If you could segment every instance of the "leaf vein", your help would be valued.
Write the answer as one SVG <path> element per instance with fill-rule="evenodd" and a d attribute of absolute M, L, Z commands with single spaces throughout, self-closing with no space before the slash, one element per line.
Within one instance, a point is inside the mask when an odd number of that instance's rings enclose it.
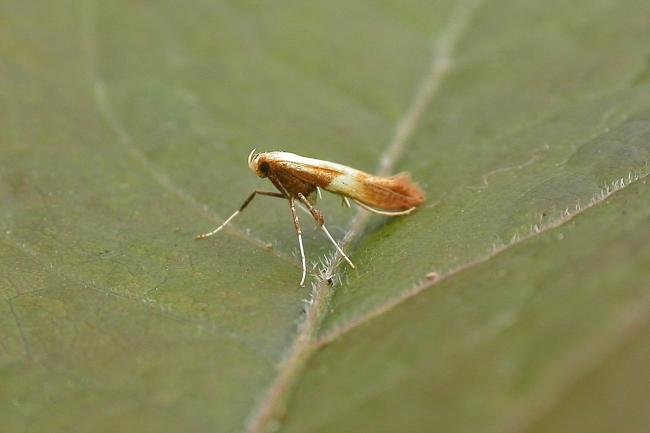
<path fill-rule="evenodd" d="M 32 350 L 21 322 L 16 312 L 13 304 L 10 298 L 6 300 L 9 307 L 11 313 L 16 325 L 23 347 L 25 357 L 28 359 L 32 359 Z"/>
<path fill-rule="evenodd" d="M 326 260 L 327 264 L 322 277 L 313 285 L 305 316 L 299 327 L 295 338 L 279 367 L 278 374 L 272 382 L 256 408 L 249 418 L 246 429 L 250 433 L 263 433 L 273 418 L 280 402 L 285 396 L 292 383 L 312 354 L 318 347 L 315 340 L 319 328 L 326 313 L 333 291 L 329 282 L 342 262 L 343 258 L 338 252 Z M 445 77 L 452 67 L 455 47 L 469 25 L 473 12 L 478 6 L 480 0 L 467 0 L 459 3 L 452 12 L 447 26 L 439 38 L 434 41 L 432 59 L 428 70 L 401 119 L 397 123 L 394 134 L 379 163 L 378 175 L 387 175 L 392 171 L 396 163 L 403 153 L 407 142 L 415 131 L 424 112 L 439 89 Z M 368 213 L 360 209 L 351 220 L 349 227 L 341 243 L 342 248 L 349 245 L 361 232 L 369 217 Z"/>
<path fill-rule="evenodd" d="M 587 210 L 605 201 L 615 193 L 630 185 L 646 178 L 649 174 L 647 168 L 634 173 L 630 172 L 628 176 L 615 180 L 605 187 L 587 204 L 580 207 L 578 202 L 572 212 L 569 208 L 562 216 L 542 226 L 534 225 L 530 232 L 522 236 L 516 235 L 510 243 L 495 247 L 487 254 L 438 276 L 433 281 L 425 281 L 400 294 L 400 295 L 369 310 L 365 313 L 343 325 L 336 328 L 319 338 L 316 343 L 318 347 L 326 346 L 335 340 L 371 320 L 386 313 L 406 301 L 450 278 L 466 270 L 482 264 L 520 244 L 541 234 L 561 226 L 577 217 Z M 626 184 L 625 179 L 630 179 Z"/>
<path fill-rule="evenodd" d="M 100 77 L 97 55 L 94 2 L 90 0 L 82 3 L 80 32 L 85 54 L 90 71 L 93 98 L 99 112 L 108 125 L 110 130 L 115 134 L 129 157 L 138 162 L 154 180 L 165 189 L 183 201 L 189 204 L 191 208 L 216 225 L 221 224 L 225 219 L 210 209 L 208 205 L 201 202 L 174 181 L 162 171 L 138 148 L 134 145 L 130 136 L 115 112 L 108 96 L 108 91 L 105 81 Z M 297 261 L 285 254 L 274 249 L 268 248 L 269 242 L 254 237 L 229 224 L 226 233 L 243 239 L 261 249 L 272 254 L 281 259 L 297 266 Z"/>
<path fill-rule="evenodd" d="M 60 270 L 52 263 L 42 263 L 42 255 L 29 246 L 10 237 L 5 236 L 3 239 L 12 245 L 18 250 L 27 256 L 35 260 L 41 265 L 44 270 L 47 270 L 63 280 L 72 280 L 80 284 L 83 288 L 95 291 L 107 296 L 111 296 L 126 301 L 131 302 L 150 310 L 163 317 L 190 325 L 209 330 L 214 335 L 220 338 L 225 338 L 247 348 L 264 359 L 268 361 L 269 355 L 263 352 L 250 341 L 246 338 L 229 329 L 220 328 L 211 322 L 204 320 L 197 320 L 174 312 L 170 312 L 168 308 L 158 303 L 146 298 L 140 298 L 117 292 L 108 288 L 98 286 L 95 282 L 88 282 L 73 274 Z M 48 289 L 39 289 L 17 294 L 5 300 L 8 302 L 23 296 L 48 291 Z"/>

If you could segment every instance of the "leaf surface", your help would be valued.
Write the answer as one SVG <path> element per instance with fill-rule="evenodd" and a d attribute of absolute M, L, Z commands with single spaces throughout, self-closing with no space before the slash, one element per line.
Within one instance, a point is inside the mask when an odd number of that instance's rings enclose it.
<path fill-rule="evenodd" d="M 510 1 L 259 2 L 255 1 L 103 2 L 65 0 L 54 3 L 7 1 L 0 5 L 0 415 L 3 432 L 52 431 L 245 431 L 267 404 L 273 414 L 259 425 L 294 431 L 427 431 L 433 424 L 445 431 L 474 431 L 485 426 L 496 431 L 552 431 L 583 422 L 585 415 L 600 408 L 602 427 L 618 425 L 618 413 L 629 419 L 629 431 L 644 431 L 640 396 L 630 405 L 618 382 L 642 396 L 647 389 L 624 372 L 647 359 L 649 195 L 645 183 L 650 155 L 650 57 L 648 48 L 650 8 L 641 0 L 525 3 Z M 286 203 L 262 196 L 220 236 L 196 243 L 193 237 L 220 224 L 256 188 L 272 188 L 249 172 L 244 160 L 251 149 L 285 150 L 347 164 L 369 171 L 410 171 L 428 193 L 427 205 L 408 217 L 363 219 L 347 247 L 359 271 L 330 266 L 337 284 L 318 311 L 304 302 L 312 295 L 298 287 L 297 245 Z M 355 214 L 327 195 L 319 205 L 335 238 L 344 238 Z M 331 255 L 331 247 L 305 216 L 306 252 L 313 263 Z M 315 313 L 308 342 L 292 355 L 305 315 Z M 606 412 L 601 393 L 611 394 L 616 411 Z"/>

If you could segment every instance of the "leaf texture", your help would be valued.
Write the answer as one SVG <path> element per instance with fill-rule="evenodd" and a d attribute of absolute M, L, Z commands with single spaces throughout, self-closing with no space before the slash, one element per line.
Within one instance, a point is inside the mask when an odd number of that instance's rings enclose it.
<path fill-rule="evenodd" d="M 290 432 L 565 431 L 643 431 L 648 420 L 643 405 L 646 372 L 650 281 L 648 162 L 650 155 L 650 9 L 645 1 L 516 2 L 503 0 L 342 2 L 172 1 L 153 2 L 70 0 L 50 3 L 8 0 L 0 4 L 0 421 L 1 432 L 228 432 L 277 430 Z M 339 266 L 326 239 L 303 217 L 308 258 L 334 277 L 334 288 L 312 276 L 313 292 L 298 287 L 297 245 L 286 203 L 262 196 L 220 236 L 196 243 L 193 236 L 218 226 L 256 188 L 268 187 L 245 167 L 246 155 L 252 150 L 284 150 L 342 163 L 385 175 L 408 170 L 428 194 L 426 205 L 408 217 L 389 219 L 355 213 L 327 196 L 318 204 L 334 237 L 344 240 L 358 271 Z"/>

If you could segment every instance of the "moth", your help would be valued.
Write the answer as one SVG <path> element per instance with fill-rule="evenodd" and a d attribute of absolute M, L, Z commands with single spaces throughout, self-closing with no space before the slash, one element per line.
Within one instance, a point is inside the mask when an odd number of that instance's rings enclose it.
<path fill-rule="evenodd" d="M 302 270 L 300 285 L 304 285 L 306 274 L 306 262 L 302 237 L 302 231 L 296 208 L 296 203 L 303 205 L 336 249 L 351 267 L 356 267 L 333 238 L 325 226 L 323 214 L 314 206 L 321 189 L 341 196 L 344 204 L 350 207 L 349 199 L 359 206 L 371 212 L 382 215 L 396 216 L 409 214 L 426 199 L 421 188 L 411 180 L 410 174 L 404 172 L 389 177 L 377 176 L 340 164 L 328 161 L 305 157 L 292 153 L 277 151 L 257 153 L 254 148 L 248 157 L 248 164 L 251 170 L 261 178 L 268 178 L 278 191 L 254 190 L 237 210 L 218 227 L 210 232 L 198 235 L 196 239 L 203 239 L 215 235 L 245 209 L 257 195 L 287 199 L 297 235 L 301 258 Z"/>

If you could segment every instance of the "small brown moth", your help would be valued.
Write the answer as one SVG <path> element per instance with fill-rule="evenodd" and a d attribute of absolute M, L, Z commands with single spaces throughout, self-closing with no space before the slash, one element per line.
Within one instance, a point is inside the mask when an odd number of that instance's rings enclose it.
<path fill-rule="evenodd" d="M 321 188 L 341 196 L 345 204 L 350 208 L 349 198 L 361 207 L 377 214 L 393 216 L 405 215 L 411 212 L 425 200 L 424 194 L 418 185 L 412 182 L 409 173 L 402 173 L 389 177 L 375 176 L 347 166 L 327 161 L 309 158 L 286 152 L 273 152 L 255 153 L 255 149 L 249 154 L 248 163 L 251 170 L 261 178 L 268 178 L 280 192 L 273 192 L 258 190 L 253 191 L 240 207 L 218 227 L 211 232 L 199 235 L 196 239 L 204 239 L 217 233 L 246 208 L 256 195 L 264 195 L 288 200 L 299 244 L 302 266 L 302 274 L 300 285 L 304 285 L 306 274 L 306 264 L 300 224 L 296 210 L 296 201 L 305 206 L 317 224 L 351 267 L 356 268 L 325 227 L 323 214 L 313 206 Z"/>

